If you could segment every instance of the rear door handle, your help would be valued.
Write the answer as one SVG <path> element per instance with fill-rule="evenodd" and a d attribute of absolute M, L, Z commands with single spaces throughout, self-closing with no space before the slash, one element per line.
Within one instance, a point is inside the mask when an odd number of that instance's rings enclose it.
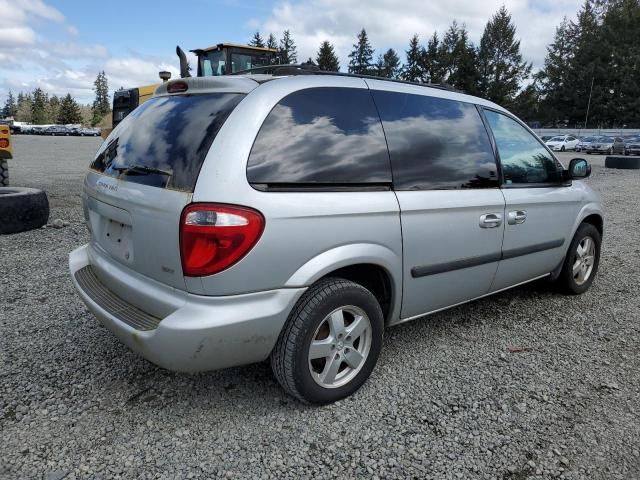
<path fill-rule="evenodd" d="M 487 213 L 489 214 L 484 214 L 480 216 L 479 226 L 482 228 L 494 228 L 500 226 L 502 223 L 502 215 L 498 213 Z"/>
<path fill-rule="evenodd" d="M 508 214 L 508 224 L 512 225 L 521 224 L 525 222 L 527 217 L 527 212 L 523 210 L 519 210 L 515 211 L 510 211 Z"/>

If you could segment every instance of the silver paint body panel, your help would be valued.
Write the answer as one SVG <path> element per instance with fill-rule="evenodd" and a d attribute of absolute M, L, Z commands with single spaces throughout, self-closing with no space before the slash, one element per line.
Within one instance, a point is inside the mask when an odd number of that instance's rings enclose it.
<path fill-rule="evenodd" d="M 505 111 L 491 102 L 445 90 L 358 78 L 310 75 L 279 78 L 261 84 L 242 77 L 225 77 L 219 88 L 246 94 L 221 128 L 207 154 L 193 192 L 174 191 L 122 181 L 89 170 L 84 182 L 83 204 L 92 235 L 90 243 L 70 253 L 71 275 L 89 264 L 101 282 L 130 305 L 163 319 L 155 331 L 135 331 L 92 300 L 73 280 L 80 295 L 91 311 L 128 346 L 162 367 L 184 371 L 198 371 L 260 361 L 268 357 L 295 303 L 311 284 L 341 267 L 365 263 L 381 266 L 391 279 L 391 304 L 386 322 L 392 325 L 477 298 L 547 274 L 557 266 L 582 219 L 591 214 L 603 215 L 599 197 L 583 183 L 546 188 L 415 191 L 264 192 L 253 188 L 246 179 L 247 160 L 258 131 L 272 108 L 286 95 L 305 88 L 320 87 L 391 90 L 461 100 Z M 179 220 L 183 207 L 192 202 L 209 202 L 245 205 L 261 211 L 266 221 L 264 233 L 256 245 L 241 261 L 221 273 L 205 277 L 183 277 L 179 249 Z M 413 278 L 412 267 L 449 263 L 482 256 L 496 257 L 485 264 Z M 563 237 L 563 247 L 505 260 L 498 258 L 504 250 L 522 248 Z M 494 228 L 480 228 L 480 216 L 491 213 L 502 215 L 503 222 Z M 512 210 L 527 210 L 526 222 L 514 225 L 506 224 L 507 213 Z M 107 232 L 128 242 L 125 246 L 106 238 Z M 206 81 L 203 88 L 217 88 Z"/>

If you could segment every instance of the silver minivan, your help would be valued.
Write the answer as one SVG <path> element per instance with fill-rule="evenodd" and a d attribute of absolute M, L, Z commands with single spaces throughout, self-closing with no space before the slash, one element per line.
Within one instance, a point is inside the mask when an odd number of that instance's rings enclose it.
<path fill-rule="evenodd" d="M 566 170 L 531 130 L 506 110 L 488 101 L 448 90 L 393 81 L 317 72 L 303 75 L 252 75 L 180 79 L 162 84 L 153 97 L 126 117 L 102 144 L 84 180 L 82 200 L 91 242 L 70 253 L 70 274 L 80 296 L 97 318 L 129 347 L 164 369 L 193 372 L 270 360 L 276 378 L 289 393 L 303 401 L 320 405 L 351 395 L 367 380 L 379 357 L 385 328 L 547 276 L 566 293 L 581 294 L 589 288 L 598 270 L 603 222 L 600 198 L 581 179 L 591 174 L 586 160 L 574 158 Z"/>

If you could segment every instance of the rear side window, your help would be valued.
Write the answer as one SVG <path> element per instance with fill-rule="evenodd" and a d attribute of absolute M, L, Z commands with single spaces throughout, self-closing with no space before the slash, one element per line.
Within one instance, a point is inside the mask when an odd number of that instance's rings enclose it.
<path fill-rule="evenodd" d="M 557 183 L 562 181 L 562 167 L 543 146 L 538 139 L 520 124 L 508 116 L 489 110 L 485 110 L 485 114 L 493 132 L 500 157 L 505 184 L 548 183 Z"/>
<path fill-rule="evenodd" d="M 363 89 L 323 87 L 307 89 L 295 92 L 282 99 L 268 115 L 257 136 L 248 160 L 247 175 L 249 183 L 267 185 L 296 185 L 341 186 L 391 183 L 391 173 L 385 140 L 380 120 L 369 92 Z"/>
<path fill-rule="evenodd" d="M 243 94 L 216 93 L 212 94 L 168 96 L 155 97 L 149 100 L 133 111 L 116 127 L 100 150 L 91 167 L 107 175 L 119 178 L 127 181 L 165 188 L 187 191 L 193 191 L 200 170 L 209 149 L 217 133 L 230 113 L 244 96 Z"/>
<path fill-rule="evenodd" d="M 373 91 L 373 96 L 381 117 L 389 149 L 394 179 L 394 187 L 398 190 L 418 190 L 498 187 L 498 178 L 495 158 L 487 131 L 479 113 L 474 105 L 453 100 L 395 92 Z"/>

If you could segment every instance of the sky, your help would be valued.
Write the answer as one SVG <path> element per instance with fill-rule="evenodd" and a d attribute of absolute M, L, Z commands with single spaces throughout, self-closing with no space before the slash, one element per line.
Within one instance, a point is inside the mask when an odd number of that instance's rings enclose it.
<path fill-rule="evenodd" d="M 8 91 L 15 93 L 40 87 L 50 94 L 63 95 L 70 92 L 80 103 L 91 103 L 93 82 L 100 69 L 106 71 L 111 92 L 121 86 L 126 88 L 158 82 L 158 70 L 170 70 L 175 78 L 178 74 L 178 62 L 174 51 L 177 43 L 185 50 L 205 47 L 222 42 L 247 43 L 257 29 L 265 39 L 270 31 L 280 38 L 284 29 L 289 29 L 297 45 L 299 62 L 315 56 L 320 43 L 325 39 L 333 43 L 339 56 L 342 70 L 346 70 L 348 56 L 358 32 L 364 27 L 377 54 L 389 48 L 402 52 L 402 61 L 411 35 L 417 33 L 424 44 L 434 31 L 444 32 L 454 19 L 466 25 L 472 41 L 478 44 L 487 20 L 504 4 L 512 14 L 524 58 L 538 68 L 542 65 L 548 44 L 553 40 L 555 29 L 565 16 L 574 19 L 582 0 L 448 0 L 443 2 L 424 0 L 266 0 L 262 1 L 238 0 L 110 0 L 106 2 L 70 0 L 0 0 L 0 105 L 4 103 Z"/>

